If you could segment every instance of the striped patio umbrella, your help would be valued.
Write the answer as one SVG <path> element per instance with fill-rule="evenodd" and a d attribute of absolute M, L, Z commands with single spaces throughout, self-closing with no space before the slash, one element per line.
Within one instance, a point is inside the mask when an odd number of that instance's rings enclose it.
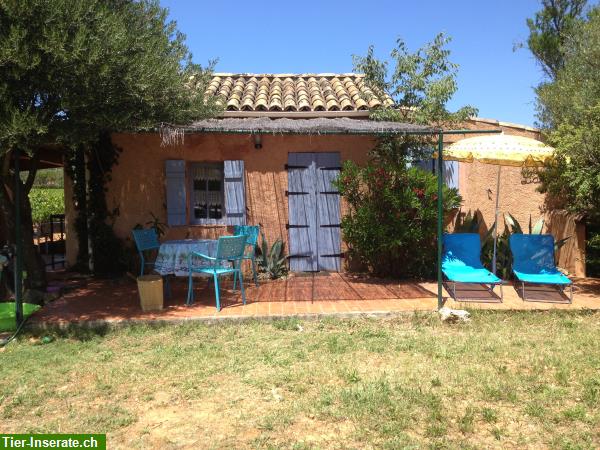
<path fill-rule="evenodd" d="M 495 135 L 486 135 L 463 139 L 445 148 L 443 154 L 444 159 L 465 162 L 478 161 L 484 163 L 498 165 L 494 231 L 494 244 L 492 268 L 494 275 L 496 272 L 497 234 L 497 226 L 499 210 L 500 176 L 502 166 L 525 167 L 535 167 L 540 166 L 552 159 L 554 153 L 554 149 L 537 140 L 520 136 L 499 134 Z"/>

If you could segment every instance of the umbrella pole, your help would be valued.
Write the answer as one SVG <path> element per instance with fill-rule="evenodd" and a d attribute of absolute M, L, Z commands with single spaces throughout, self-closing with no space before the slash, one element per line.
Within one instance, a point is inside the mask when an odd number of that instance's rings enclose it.
<path fill-rule="evenodd" d="M 497 269 L 497 254 L 498 226 L 499 204 L 500 181 L 501 169 L 501 165 L 498 164 L 496 197 L 495 210 L 494 232 L 493 235 L 493 257 L 492 264 L 493 274 L 496 275 Z"/>

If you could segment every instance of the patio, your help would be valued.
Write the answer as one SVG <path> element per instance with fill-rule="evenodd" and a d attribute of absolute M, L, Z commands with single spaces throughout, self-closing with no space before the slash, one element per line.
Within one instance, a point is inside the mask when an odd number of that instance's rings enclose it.
<path fill-rule="evenodd" d="M 286 279 L 271 281 L 262 281 L 258 287 L 246 282 L 247 305 L 243 305 L 238 292 L 231 291 L 231 282 L 224 280 L 221 291 L 223 309 L 218 313 L 215 308 L 213 287 L 200 280 L 196 284 L 196 303 L 189 307 L 184 305 L 187 287 L 184 279 L 176 279 L 172 284 L 172 299 L 166 299 L 163 311 L 144 312 L 140 309 L 136 283 L 132 279 L 126 278 L 117 281 L 89 279 L 64 280 L 68 292 L 61 298 L 49 304 L 29 320 L 38 326 L 88 322 L 92 323 L 134 321 L 159 321 L 206 320 L 244 318 L 273 318 L 289 316 L 306 317 L 332 315 L 338 316 L 367 315 L 382 315 L 416 311 L 434 311 L 436 307 L 436 282 L 400 282 L 334 272 L 291 276 Z M 537 301 L 523 302 L 512 285 L 504 285 L 504 303 L 499 303 L 492 297 L 484 298 L 485 302 L 456 302 L 446 297 L 445 305 L 451 308 L 468 309 L 481 308 L 503 310 L 600 309 L 600 279 L 575 279 L 574 300 L 572 304 L 565 303 L 565 298 L 552 289 L 539 289 L 531 293 Z M 485 297 L 486 293 L 483 288 L 475 294 L 479 297 Z"/>

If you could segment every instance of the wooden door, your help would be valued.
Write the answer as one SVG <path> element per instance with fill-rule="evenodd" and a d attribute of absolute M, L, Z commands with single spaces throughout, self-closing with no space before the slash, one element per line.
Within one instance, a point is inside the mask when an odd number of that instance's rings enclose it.
<path fill-rule="evenodd" d="M 289 220 L 288 218 L 290 267 L 291 271 L 317 271 L 322 270 L 339 271 L 341 266 L 340 259 L 341 246 L 340 229 L 340 198 L 336 188 L 332 185 L 332 181 L 340 174 L 340 153 L 289 153 L 288 158 L 288 202 Z"/>

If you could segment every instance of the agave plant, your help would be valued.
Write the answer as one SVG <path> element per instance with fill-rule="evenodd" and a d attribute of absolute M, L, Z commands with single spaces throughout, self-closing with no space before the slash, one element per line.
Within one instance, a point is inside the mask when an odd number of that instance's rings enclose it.
<path fill-rule="evenodd" d="M 262 230 L 261 231 L 261 244 L 257 258 L 257 262 L 261 273 L 271 279 L 277 279 L 287 275 L 287 270 L 286 261 L 287 257 L 284 253 L 284 244 L 281 239 L 277 239 L 270 248 Z"/>

